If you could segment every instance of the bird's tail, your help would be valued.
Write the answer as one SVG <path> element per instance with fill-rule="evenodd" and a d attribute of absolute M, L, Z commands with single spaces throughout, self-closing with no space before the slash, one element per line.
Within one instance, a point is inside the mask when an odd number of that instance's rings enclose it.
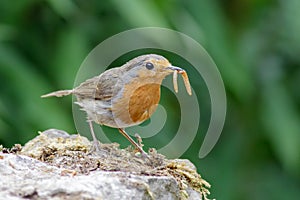
<path fill-rule="evenodd" d="M 42 98 L 53 97 L 51 96 L 59 97 L 66 96 L 72 94 L 74 90 L 59 90 L 61 91 L 57 91 L 47 94 L 41 96 Z"/>

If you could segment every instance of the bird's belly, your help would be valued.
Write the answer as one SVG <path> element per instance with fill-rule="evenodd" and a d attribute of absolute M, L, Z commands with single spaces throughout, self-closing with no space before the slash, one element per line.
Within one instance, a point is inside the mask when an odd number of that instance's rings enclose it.
<path fill-rule="evenodd" d="M 99 100 L 89 99 L 83 99 L 80 101 L 74 103 L 78 104 L 81 108 L 81 110 L 85 111 L 87 113 L 88 119 L 89 120 L 95 121 L 96 123 L 103 124 L 109 126 L 114 127 L 115 125 L 112 114 L 111 109 L 111 103 L 109 102 Z"/>

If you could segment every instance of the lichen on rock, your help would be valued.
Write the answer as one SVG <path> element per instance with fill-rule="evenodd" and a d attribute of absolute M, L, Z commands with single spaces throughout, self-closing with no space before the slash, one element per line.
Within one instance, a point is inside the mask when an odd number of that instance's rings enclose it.
<path fill-rule="evenodd" d="M 58 174 L 62 177 L 71 177 L 94 176 L 105 173 L 105 178 L 100 179 L 109 182 L 113 180 L 114 184 L 107 183 L 105 187 L 110 187 L 115 186 L 122 190 L 123 186 L 118 186 L 117 182 L 125 184 L 127 189 L 131 187 L 135 190 L 142 191 L 142 194 L 135 194 L 147 199 L 208 199 L 210 185 L 198 174 L 195 167 L 190 161 L 182 159 L 168 160 L 154 149 L 148 150 L 149 158 L 142 157 L 141 155 L 137 155 L 135 151 L 129 147 L 125 149 L 120 149 L 118 144 L 114 143 L 110 144 L 101 144 L 99 152 L 90 152 L 92 146 L 90 141 L 86 138 L 79 135 L 70 135 L 62 130 L 51 129 L 40 133 L 40 134 L 13 153 L 24 156 L 28 156 L 60 170 Z M 97 194 L 105 195 L 105 189 L 102 192 L 97 190 Z M 117 200 L 117 191 L 115 194 Z M 98 188 L 103 187 L 99 185 Z"/>

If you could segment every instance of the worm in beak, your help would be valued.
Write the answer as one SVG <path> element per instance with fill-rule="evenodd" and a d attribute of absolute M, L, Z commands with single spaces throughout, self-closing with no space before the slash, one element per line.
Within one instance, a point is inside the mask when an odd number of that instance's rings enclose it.
<path fill-rule="evenodd" d="M 174 89 L 177 94 L 178 90 L 178 85 L 177 81 L 178 73 L 181 74 L 188 94 L 191 95 L 192 95 L 191 87 L 190 84 L 188 76 L 186 72 L 186 71 L 181 68 L 175 66 L 171 66 L 167 68 L 173 70 L 173 83 Z"/>

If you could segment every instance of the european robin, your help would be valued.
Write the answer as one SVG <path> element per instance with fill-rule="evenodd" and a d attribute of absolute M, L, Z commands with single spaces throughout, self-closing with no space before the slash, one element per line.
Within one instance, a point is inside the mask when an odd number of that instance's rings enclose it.
<path fill-rule="evenodd" d="M 46 97 L 54 96 L 59 97 L 72 94 L 76 96 L 77 103 L 87 114 L 87 119 L 93 139 L 94 145 L 94 149 L 99 150 L 99 143 L 94 132 L 92 123 L 93 121 L 101 125 L 104 125 L 118 129 L 122 135 L 126 137 L 143 155 L 147 155 L 139 145 L 125 132 L 125 128 L 140 124 L 144 121 L 151 117 L 156 109 L 160 99 L 160 87 L 163 80 L 169 74 L 174 73 L 173 77 L 175 90 L 177 93 L 177 73 L 182 74 L 187 91 L 191 96 L 191 91 L 188 79 L 185 70 L 172 65 L 167 59 L 162 56 L 154 54 L 149 54 L 136 57 L 120 67 L 113 68 L 106 71 L 99 75 L 87 80 L 74 89 L 57 91 L 41 96 Z"/>

